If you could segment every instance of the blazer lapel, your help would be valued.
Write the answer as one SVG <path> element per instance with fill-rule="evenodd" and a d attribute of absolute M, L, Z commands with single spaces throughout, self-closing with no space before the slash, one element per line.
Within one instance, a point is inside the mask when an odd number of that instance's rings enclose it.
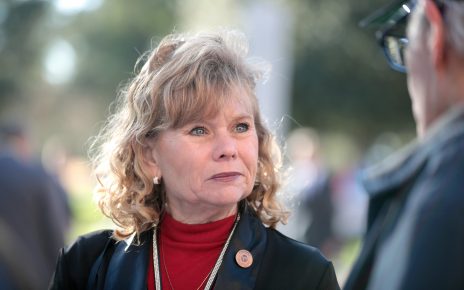
<path fill-rule="evenodd" d="M 134 244 L 131 239 L 118 243 L 115 250 L 108 267 L 105 282 L 105 290 L 146 290 L 147 288 L 146 278 L 151 242 L 150 234 L 153 231 L 148 231 L 140 234 L 140 244 Z"/>
<path fill-rule="evenodd" d="M 214 289 L 228 290 L 247 289 L 254 289 L 254 288 L 266 247 L 267 241 L 266 231 L 260 220 L 253 215 L 245 205 L 241 215 L 241 217 L 224 257 L 222 264 L 219 270 Z M 253 261 L 251 265 L 246 268 L 239 266 L 236 260 L 236 253 L 241 250 L 246 250 L 251 254 Z"/>

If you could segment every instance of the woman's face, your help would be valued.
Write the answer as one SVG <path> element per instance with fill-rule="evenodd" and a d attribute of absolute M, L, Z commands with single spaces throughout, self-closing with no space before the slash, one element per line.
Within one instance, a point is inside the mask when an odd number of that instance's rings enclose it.
<path fill-rule="evenodd" d="M 175 219 L 188 223 L 197 223 L 220 219 L 234 213 L 238 202 L 250 194 L 254 185 L 257 170 L 258 154 L 258 138 L 254 123 L 253 111 L 248 96 L 243 90 L 236 89 L 231 92 L 231 97 L 217 113 L 214 117 L 206 118 L 191 122 L 180 128 L 163 131 L 156 139 L 151 147 L 152 168 L 155 175 L 161 176 L 165 186 L 168 205 L 167 209 Z"/>

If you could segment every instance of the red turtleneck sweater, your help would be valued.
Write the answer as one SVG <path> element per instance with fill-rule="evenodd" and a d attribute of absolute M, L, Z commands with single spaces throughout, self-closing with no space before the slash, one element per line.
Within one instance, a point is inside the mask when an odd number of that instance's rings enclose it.
<path fill-rule="evenodd" d="M 162 289 L 157 290 L 189 290 L 196 289 L 201 285 L 202 290 L 205 286 L 208 279 L 207 277 L 214 266 L 233 226 L 235 219 L 235 215 L 226 218 L 218 221 L 204 224 L 183 224 L 173 219 L 169 214 L 164 214 L 158 233 L 159 268 L 161 275 L 161 281 Z M 153 247 L 148 264 L 147 281 L 148 290 L 155 290 L 153 258 Z"/>

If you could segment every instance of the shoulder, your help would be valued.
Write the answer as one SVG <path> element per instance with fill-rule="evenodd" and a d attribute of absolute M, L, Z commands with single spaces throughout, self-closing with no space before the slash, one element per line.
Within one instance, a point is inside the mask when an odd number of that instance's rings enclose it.
<path fill-rule="evenodd" d="M 459 132 L 454 134 L 447 132 L 444 133 L 447 138 L 444 137 L 440 138 L 437 137 L 438 140 L 430 139 L 432 140 L 427 140 L 426 145 L 424 145 L 428 147 L 428 158 L 432 165 L 437 166 L 444 164 L 462 168 L 464 164 L 457 162 L 464 159 L 464 153 L 462 149 L 464 145 L 464 129 L 464 121 L 461 125 L 462 127 Z"/>
<path fill-rule="evenodd" d="M 464 154 L 463 150 L 464 144 L 464 107 L 458 111 L 454 111 L 460 113 L 458 118 L 452 114 L 453 112 L 448 113 L 448 115 L 443 117 L 444 125 L 437 124 L 436 127 L 431 129 L 423 139 L 421 145 L 422 149 L 421 151 L 426 155 L 428 160 L 427 169 L 431 171 L 443 168 L 444 165 L 447 168 L 464 168 L 464 164 L 461 162 L 464 158 Z M 447 121 L 450 117 L 452 121 Z"/>
<path fill-rule="evenodd" d="M 100 230 L 78 237 L 71 245 L 64 249 L 61 258 L 66 267 L 72 267 L 88 274 L 92 265 L 105 248 L 108 243 L 117 243 L 112 237 L 112 230 Z"/>
<path fill-rule="evenodd" d="M 458 228 L 462 228 L 464 224 L 464 196 L 463 192 L 464 184 L 464 129 L 461 133 L 442 140 L 429 140 L 432 150 L 428 151 L 427 159 L 422 174 L 418 176 L 413 187 L 410 192 L 408 203 L 405 211 L 415 218 L 405 221 L 414 221 L 414 241 L 422 241 L 417 238 L 423 235 L 423 241 L 433 238 L 433 241 L 450 244 L 458 240 L 462 243 L 463 236 L 461 232 L 454 229 Z"/>
<path fill-rule="evenodd" d="M 268 235 L 268 249 L 271 250 L 273 255 L 276 254 L 281 259 L 291 261 L 293 265 L 293 263 L 311 264 L 315 266 L 319 266 L 323 267 L 331 263 L 321 254 L 321 252 L 316 248 L 301 242 L 297 241 L 286 236 L 276 230 L 268 228 L 267 231 Z"/>
<path fill-rule="evenodd" d="M 243 211 L 243 217 L 237 228 L 236 242 L 232 241 L 232 244 L 238 244 L 255 250 L 256 266 L 257 272 L 256 283 L 254 289 L 289 289 L 296 290 L 300 289 L 309 290 L 323 289 L 324 290 L 335 290 L 339 288 L 333 265 L 322 255 L 318 249 L 292 239 L 271 228 L 265 227 L 256 215 L 255 215 L 245 207 Z"/>
<path fill-rule="evenodd" d="M 69 246 L 60 251 L 54 275 L 52 279 L 51 289 L 85 289 L 89 274 L 94 263 L 109 243 L 117 243 L 112 239 L 112 230 L 100 230 L 79 237 Z"/>
<path fill-rule="evenodd" d="M 429 153 L 428 161 L 425 167 L 424 175 L 420 177 L 419 182 L 422 186 L 418 189 L 431 193 L 427 196 L 430 204 L 426 205 L 431 207 L 442 206 L 448 210 L 455 209 L 460 211 L 464 209 L 464 195 L 461 193 L 464 186 L 464 130 L 463 133 L 442 143 Z"/>
<path fill-rule="evenodd" d="M 73 243 L 64 250 L 64 254 L 70 258 L 74 256 L 77 258 L 82 256 L 83 253 L 89 256 L 95 256 L 92 253 L 96 254 L 100 252 L 107 243 L 108 241 L 112 240 L 112 236 L 113 230 L 100 230 L 98 231 L 92 232 L 78 237 Z"/>
<path fill-rule="evenodd" d="M 285 288 L 291 286 L 289 289 L 339 289 L 334 269 L 332 263 L 325 258 L 318 249 L 290 238 L 273 229 L 267 228 L 267 241 L 266 252 L 260 273 L 264 276 L 268 277 L 264 283 L 269 283 L 266 285 L 279 285 Z"/>

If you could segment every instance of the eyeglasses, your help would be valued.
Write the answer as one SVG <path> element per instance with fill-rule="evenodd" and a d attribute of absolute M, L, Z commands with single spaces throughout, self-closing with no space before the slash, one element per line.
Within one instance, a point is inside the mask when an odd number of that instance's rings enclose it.
<path fill-rule="evenodd" d="M 406 48 L 408 44 L 408 40 L 406 36 L 406 26 L 408 17 L 416 3 L 414 0 L 406 3 L 390 17 L 389 21 L 379 30 L 376 33 L 377 40 L 382 48 L 387 61 L 391 68 L 402 73 L 406 73 L 405 59 L 404 57 Z"/>
<path fill-rule="evenodd" d="M 380 45 L 382 46 L 384 54 L 391 68 L 395 70 L 403 73 L 407 72 L 405 64 L 405 57 L 404 59 L 405 50 L 408 44 L 408 39 L 404 36 L 400 36 L 392 35 L 385 33 L 380 36 Z"/>
<path fill-rule="evenodd" d="M 410 0 L 402 5 L 400 8 L 391 15 L 388 21 L 381 29 L 377 31 L 376 36 L 379 43 L 391 68 L 402 73 L 406 73 L 405 59 L 404 57 L 406 48 L 408 44 L 408 40 L 405 33 L 406 29 L 407 19 L 417 2 L 417 0 Z M 444 15 L 445 5 L 445 0 L 433 0 L 442 16 Z M 463 0 L 451 0 L 458 2 L 464 2 Z"/>

